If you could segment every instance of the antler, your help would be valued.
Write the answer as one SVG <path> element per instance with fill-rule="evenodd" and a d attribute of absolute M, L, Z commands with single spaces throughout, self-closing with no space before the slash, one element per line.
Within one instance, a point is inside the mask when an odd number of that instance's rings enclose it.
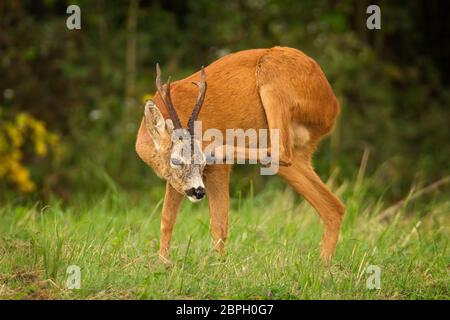
<path fill-rule="evenodd" d="M 206 92 L 207 87 L 206 80 L 206 76 L 203 65 L 202 67 L 201 72 L 201 80 L 199 81 L 194 81 L 193 83 L 197 85 L 199 88 L 199 93 L 198 98 L 188 122 L 188 128 L 191 135 L 192 138 L 194 134 L 194 123 L 197 119 L 200 111 L 203 104 Z"/>
<path fill-rule="evenodd" d="M 162 99 L 164 105 L 165 105 L 167 112 L 168 110 L 169 115 L 173 122 L 175 130 L 176 129 L 180 129 L 183 127 L 182 126 L 177 113 L 172 103 L 170 93 L 170 78 L 169 78 L 166 89 L 166 93 L 164 94 L 163 95 L 163 90 L 161 78 L 161 73 L 160 68 L 158 62 L 156 65 L 156 87 L 158 92 Z"/>
<path fill-rule="evenodd" d="M 166 86 L 166 91 L 164 95 L 163 91 L 163 87 L 161 79 L 161 73 L 160 68 L 158 62 L 156 65 L 156 87 L 158 92 L 162 99 L 164 105 L 169 114 L 169 115 L 173 122 L 175 129 L 181 129 L 182 126 L 175 108 L 174 107 L 171 99 L 170 88 L 170 77 Z M 206 92 L 207 87 L 206 80 L 206 76 L 203 65 L 201 71 L 201 80 L 192 82 L 199 87 L 199 94 L 191 115 L 188 122 L 188 130 L 192 138 L 194 134 L 194 123 L 197 119 L 203 104 Z"/>

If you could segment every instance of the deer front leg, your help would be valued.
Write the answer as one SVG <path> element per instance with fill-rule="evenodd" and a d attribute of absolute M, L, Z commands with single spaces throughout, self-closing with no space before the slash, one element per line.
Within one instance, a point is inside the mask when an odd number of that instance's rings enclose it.
<path fill-rule="evenodd" d="M 229 179 L 230 165 L 213 165 L 205 169 L 205 184 L 210 214 L 210 225 L 214 248 L 220 255 L 224 252 L 225 244 L 227 238 L 228 228 L 229 198 Z"/>
<path fill-rule="evenodd" d="M 179 193 L 167 182 L 162 212 L 161 221 L 161 227 L 160 246 L 159 255 L 162 260 L 166 263 L 170 262 L 169 257 L 169 253 L 170 245 L 172 237 L 173 229 L 183 198 L 183 195 Z"/>

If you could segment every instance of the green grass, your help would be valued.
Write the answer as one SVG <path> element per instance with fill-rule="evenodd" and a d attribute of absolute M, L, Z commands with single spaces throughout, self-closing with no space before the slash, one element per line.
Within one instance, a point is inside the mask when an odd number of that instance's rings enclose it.
<path fill-rule="evenodd" d="M 185 202 L 175 228 L 171 254 L 174 265 L 166 268 L 158 259 L 160 202 L 133 200 L 121 191 L 112 192 L 94 202 L 84 202 L 66 207 L 55 201 L 44 207 L 3 204 L 0 209 L 0 297 L 19 299 L 214 299 L 219 298 L 242 299 L 449 299 L 449 266 L 448 237 L 450 200 L 431 200 L 427 203 L 410 202 L 381 221 L 378 216 L 385 206 L 380 198 L 374 196 L 363 185 L 356 183 L 333 188 L 348 206 L 335 258 L 330 266 L 323 266 L 319 260 L 322 226 L 314 210 L 288 188 L 267 188 L 256 196 L 233 200 L 230 216 L 230 230 L 226 255 L 219 259 L 212 250 L 206 201 L 196 205 Z M 66 286 L 66 270 L 69 265 L 78 265 L 81 270 L 81 290 L 69 290 Z M 378 265 L 381 270 L 381 289 L 368 290 L 366 286 L 368 265 Z"/>

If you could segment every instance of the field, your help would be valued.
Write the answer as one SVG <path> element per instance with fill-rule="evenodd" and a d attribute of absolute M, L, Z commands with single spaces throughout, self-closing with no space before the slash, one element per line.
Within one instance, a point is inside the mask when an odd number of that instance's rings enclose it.
<path fill-rule="evenodd" d="M 374 197 L 364 180 L 332 187 L 348 206 L 335 258 L 330 266 L 322 265 L 318 259 L 322 229 L 319 219 L 311 207 L 287 187 L 270 185 L 260 194 L 232 198 L 231 223 L 226 255 L 219 257 L 212 251 L 206 200 L 196 205 L 185 202 L 175 228 L 172 251 L 173 266 L 165 266 L 158 260 L 159 222 L 161 201 L 155 203 L 142 197 L 138 200 L 115 188 L 96 201 L 82 201 L 66 206 L 55 200 L 41 209 L 40 204 L 25 206 L 12 203 L 2 205 L 0 212 L 0 297 L 18 299 L 210 299 L 449 299 L 449 254 L 448 245 L 450 201 L 429 196 L 425 202 L 413 193 L 402 204 L 387 209 L 381 196 Z M 67 288 L 67 268 L 71 265 L 79 266 L 81 274 L 81 288 L 72 290 Z M 366 284 L 371 275 L 369 265 L 380 267 L 380 289 L 368 289 Z"/>
<path fill-rule="evenodd" d="M 0 300 L 19 299 L 450 299 L 450 172 L 449 168 L 450 70 L 450 41 L 444 42 L 450 32 L 445 1 L 378 1 L 332 0 L 302 1 L 286 0 L 172 1 L 0 0 Z M 268 75 L 267 89 L 292 111 L 296 122 L 312 127 L 329 123 L 328 86 L 316 86 L 318 68 L 312 61 L 285 57 L 271 61 L 271 51 L 259 51 L 254 59 L 236 60 L 223 57 L 243 50 L 272 48 L 278 46 L 298 49 L 318 63 L 340 104 L 340 113 L 331 134 L 320 143 L 313 157 L 315 170 L 347 207 L 334 259 L 328 266 L 320 262 L 319 257 L 323 227 L 314 209 L 277 177 L 263 177 L 255 165 L 238 165 L 233 170 L 230 186 L 230 228 L 225 255 L 219 256 L 212 250 L 207 199 L 195 204 L 185 200 L 174 230 L 170 264 L 164 264 L 158 257 L 161 212 L 164 182 L 136 154 L 136 139 L 147 99 L 153 99 L 164 114 L 162 102 L 156 95 L 156 64 L 160 64 L 163 83 L 171 79 L 173 103 L 184 125 L 189 117 L 188 104 L 194 107 L 198 92 L 194 85 L 186 87 L 179 82 L 205 67 L 208 87 L 199 120 L 217 124 L 218 129 L 250 129 L 263 115 L 263 73 Z M 257 121 L 251 117 L 258 105 L 260 110 Z M 219 59 L 220 70 L 208 67 Z M 271 65 L 270 72 L 263 71 L 262 65 Z M 242 110 L 229 107 L 239 102 Z"/>

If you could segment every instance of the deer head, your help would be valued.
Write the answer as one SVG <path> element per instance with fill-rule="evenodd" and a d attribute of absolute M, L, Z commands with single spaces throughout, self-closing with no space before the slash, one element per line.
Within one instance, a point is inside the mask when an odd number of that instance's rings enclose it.
<path fill-rule="evenodd" d="M 144 119 L 146 129 L 154 145 L 155 152 L 148 163 L 150 164 L 156 173 L 167 181 L 179 192 L 186 195 L 192 202 L 196 202 L 203 198 L 205 194 L 205 189 L 202 177 L 203 171 L 206 164 L 206 159 L 201 147 L 201 142 L 194 135 L 194 123 L 197 119 L 205 98 L 206 88 L 206 76 L 203 67 L 201 73 L 201 80 L 193 83 L 199 87 L 199 94 L 186 128 L 183 128 L 175 108 L 172 103 L 170 88 L 170 77 L 165 87 L 165 92 L 163 89 L 159 65 L 157 63 L 156 70 L 157 74 L 156 79 L 156 83 L 157 91 L 160 96 L 164 106 L 169 114 L 170 118 L 165 120 L 154 101 L 148 100 L 145 105 Z"/>

